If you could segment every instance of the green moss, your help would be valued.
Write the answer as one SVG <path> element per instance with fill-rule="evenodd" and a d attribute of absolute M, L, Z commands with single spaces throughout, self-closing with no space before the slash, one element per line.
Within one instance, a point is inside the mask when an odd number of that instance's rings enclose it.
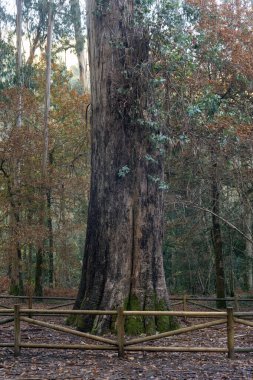
<path fill-rule="evenodd" d="M 76 327 L 77 330 L 83 331 L 87 331 L 87 320 L 84 315 L 71 315 L 67 318 L 66 323 L 67 325 L 71 326 Z M 93 327 L 90 332 L 93 334 L 96 334 L 96 328 L 97 327 Z M 95 326 L 95 322 L 94 325 Z"/>
<path fill-rule="evenodd" d="M 148 316 L 144 318 L 145 333 L 149 335 L 155 334 L 155 333 L 157 330 L 156 325 L 156 321 L 154 316 Z M 156 310 L 155 301 L 155 296 L 154 296 L 149 300 L 150 302 L 144 306 L 146 311 L 151 310 L 149 311 Z"/>
<path fill-rule="evenodd" d="M 75 319 L 75 326 L 76 326 L 78 330 L 83 331 L 85 330 L 85 320 L 84 316 L 80 315 L 77 315 Z"/>
<path fill-rule="evenodd" d="M 75 315 L 69 315 L 66 319 L 65 321 L 66 325 L 71 326 L 76 326 L 76 320 L 77 316 Z"/>
<path fill-rule="evenodd" d="M 143 317 L 139 316 L 127 316 L 125 322 L 125 331 L 127 335 L 139 335 L 145 332 L 144 322 Z M 128 310 L 141 310 L 140 302 L 137 297 L 133 295 L 129 297 L 128 301 L 126 303 L 125 308 Z"/>
<path fill-rule="evenodd" d="M 176 319 L 171 316 L 157 316 L 156 319 L 156 328 L 158 332 L 164 332 L 177 329 L 178 327 L 179 329 L 179 325 Z M 156 300 L 155 306 L 155 310 L 166 311 L 167 309 L 166 302 L 163 300 Z"/>
<path fill-rule="evenodd" d="M 135 316 L 130 316 L 126 318 L 125 327 L 125 331 L 127 335 L 139 335 L 144 333 L 147 334 L 153 334 L 157 331 L 162 332 L 178 329 L 179 325 L 176 319 L 170 316 L 161 316 L 155 317 L 147 316 L 149 317 Z M 149 304 L 145 306 L 145 310 L 153 310 L 160 311 L 167 310 L 167 306 L 165 300 L 157 300 L 155 293 L 153 297 L 150 301 Z M 125 310 L 142 310 L 140 302 L 136 296 L 131 296 L 125 304 Z"/>

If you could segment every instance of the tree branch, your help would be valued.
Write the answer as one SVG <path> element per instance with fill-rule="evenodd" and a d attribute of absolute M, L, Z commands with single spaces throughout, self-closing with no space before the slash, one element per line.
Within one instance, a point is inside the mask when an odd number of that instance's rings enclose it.
<path fill-rule="evenodd" d="M 177 202 L 173 202 L 173 204 L 181 204 L 185 206 L 185 207 L 189 207 L 189 206 L 203 211 L 211 214 L 215 216 L 230 227 L 235 230 L 242 236 L 247 240 L 253 244 L 253 240 L 246 235 L 238 228 L 233 224 L 226 219 L 215 213 L 207 208 L 200 206 L 196 205 L 193 203 L 189 201 L 175 201 Z"/>

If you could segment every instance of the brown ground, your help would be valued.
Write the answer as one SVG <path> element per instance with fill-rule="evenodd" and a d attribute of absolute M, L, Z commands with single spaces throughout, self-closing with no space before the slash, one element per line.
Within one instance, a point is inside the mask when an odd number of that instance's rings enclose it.
<path fill-rule="evenodd" d="M 208 379 L 223 380 L 228 379 L 253 380 L 253 353 L 246 353 L 236 354 L 234 360 L 228 359 L 226 354 L 222 353 L 201 354 L 197 353 L 127 353 L 126 359 L 119 359 L 116 353 L 111 352 L 93 351 L 23 349 L 20 357 L 14 359 L 13 350 L 9 348 L 0 348 L 0 379 L 46 380 L 71 379 L 98 380 L 130 380 L 145 379 L 149 380 L 166 379 L 182 380 L 187 379 Z M 151 344 L 156 345 L 172 345 L 181 346 L 185 345 L 198 346 L 213 346 L 226 347 L 226 326 L 215 327 L 161 340 Z M 38 326 L 24 324 L 22 326 L 22 342 L 53 343 L 89 343 L 85 339 L 42 328 Z M 235 340 L 237 347 L 253 346 L 253 329 L 242 325 L 236 325 Z M 0 326 L 0 342 L 13 342 L 13 323 L 6 325 Z M 197 323 L 197 320 L 188 320 L 186 325 Z M 59 324 L 64 320 L 50 320 Z"/>

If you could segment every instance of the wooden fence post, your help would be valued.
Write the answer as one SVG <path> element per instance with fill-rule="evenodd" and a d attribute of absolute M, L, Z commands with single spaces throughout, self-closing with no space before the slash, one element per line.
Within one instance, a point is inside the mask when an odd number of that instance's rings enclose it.
<path fill-rule="evenodd" d="M 227 310 L 227 340 L 228 354 L 228 358 L 233 359 L 234 357 L 234 322 L 233 309 L 232 307 L 228 307 Z"/>
<path fill-rule="evenodd" d="M 116 323 L 117 331 L 118 351 L 118 357 L 123 358 L 124 356 L 124 345 L 125 337 L 124 339 L 125 334 L 124 325 L 125 319 L 124 312 L 124 308 L 122 307 L 118 307 L 117 312 L 117 319 Z"/>
<path fill-rule="evenodd" d="M 20 347 L 21 339 L 20 320 L 20 305 L 16 304 L 15 306 L 14 304 L 14 356 L 16 357 L 20 355 Z"/>

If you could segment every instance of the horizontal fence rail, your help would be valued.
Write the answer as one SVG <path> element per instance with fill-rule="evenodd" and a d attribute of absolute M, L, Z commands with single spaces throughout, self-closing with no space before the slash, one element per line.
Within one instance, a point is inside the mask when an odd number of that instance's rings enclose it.
<path fill-rule="evenodd" d="M 233 297 L 218 298 L 210 296 L 197 296 L 184 294 L 180 296 L 171 296 L 171 307 L 182 305 L 184 311 L 188 310 L 188 305 L 193 306 L 207 310 L 220 311 L 216 307 L 205 304 L 220 301 L 225 301 L 229 307 L 234 307 L 235 311 L 239 311 L 242 303 L 253 306 L 253 297 L 249 297 L 241 296 L 236 295 Z M 55 305 L 50 307 L 50 309 L 62 308 L 73 305 L 75 301 L 75 298 L 71 297 L 42 296 L 34 296 L 32 293 L 31 288 L 26 295 L 20 296 L 15 296 L 4 294 L 0 295 L 0 300 L 2 299 L 18 301 L 19 300 L 27 303 L 28 308 L 32 308 L 33 302 L 39 302 L 58 303 Z M 0 308 L 10 309 L 10 306 L 0 304 Z M 61 301 L 65 303 L 58 304 Z"/>
<path fill-rule="evenodd" d="M 247 297 L 239 297 L 239 296 L 220 298 L 212 297 L 194 296 L 185 294 L 182 296 L 172 296 L 170 297 L 171 301 L 171 305 L 174 306 L 182 305 L 183 306 L 183 310 L 187 310 L 187 304 L 192 305 L 200 307 L 209 310 L 217 311 L 220 310 L 214 307 L 203 303 L 204 302 L 211 302 L 224 301 L 231 307 L 233 306 L 236 311 L 239 311 L 241 303 L 252 305 L 253 305 L 253 298 Z"/>
<path fill-rule="evenodd" d="M 236 323 L 244 325 L 248 327 L 253 327 L 253 322 L 248 320 L 247 318 L 253 317 L 253 312 L 234 312 L 233 308 L 229 307 L 226 311 L 216 312 L 218 311 L 130 311 L 120 307 L 116 310 L 77 310 L 39 309 L 23 308 L 19 305 L 14 305 L 14 308 L 6 309 L 0 309 L 0 320 L 0 324 L 5 324 L 14 322 L 14 342 L 0 343 L 0 347 L 12 347 L 14 350 L 14 355 L 18 357 L 22 348 L 65 349 L 94 350 L 108 350 L 118 352 L 118 357 L 123 357 L 125 352 L 132 351 L 163 352 L 214 352 L 227 353 L 229 358 L 233 359 L 234 353 L 247 352 L 253 352 L 253 342 L 251 347 L 235 347 L 235 340 L 234 329 Z M 126 337 L 124 329 L 125 319 L 130 316 L 154 317 L 161 316 L 165 316 L 191 318 L 208 319 L 208 321 L 170 331 L 159 333 L 153 335 L 130 338 Z M 82 315 L 113 316 L 116 320 L 116 335 L 114 339 L 78 331 L 65 326 L 47 322 L 33 318 L 40 316 L 50 317 L 55 316 L 65 316 L 67 315 Z M 187 333 L 193 333 L 195 331 L 220 325 L 225 326 L 227 341 L 226 347 L 214 347 L 168 346 L 161 346 L 147 345 L 146 343 Z M 84 343 L 79 344 L 33 343 L 26 343 L 22 341 L 22 323 L 30 324 L 91 340 L 94 344 Z"/>

